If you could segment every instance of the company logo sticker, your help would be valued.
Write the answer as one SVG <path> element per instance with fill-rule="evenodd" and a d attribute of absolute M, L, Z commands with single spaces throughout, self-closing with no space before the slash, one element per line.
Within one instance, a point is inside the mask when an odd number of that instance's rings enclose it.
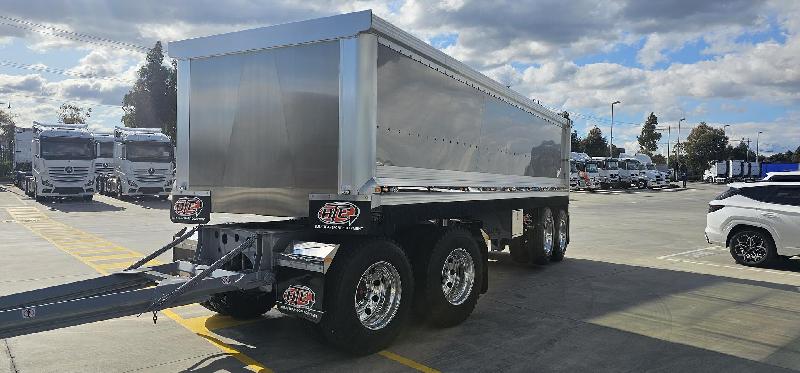
<path fill-rule="evenodd" d="M 358 218 L 360 214 L 360 209 L 355 204 L 348 202 L 327 202 L 318 210 L 317 217 L 322 223 L 330 225 L 342 225 L 346 224 L 349 226 L 353 224 Z"/>
<path fill-rule="evenodd" d="M 315 303 L 315 294 L 313 290 L 308 287 L 300 285 L 292 285 L 285 290 L 283 294 L 283 299 L 285 304 L 301 308 L 311 308 Z"/>
<path fill-rule="evenodd" d="M 197 217 L 203 208 L 203 203 L 201 199 L 197 197 L 181 197 L 174 202 L 173 209 L 176 215 L 183 217 Z"/>

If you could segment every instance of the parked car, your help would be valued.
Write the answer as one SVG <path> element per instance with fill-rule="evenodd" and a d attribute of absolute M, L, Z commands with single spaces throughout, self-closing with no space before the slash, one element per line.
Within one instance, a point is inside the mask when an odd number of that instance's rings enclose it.
<path fill-rule="evenodd" d="M 800 182 L 758 182 L 754 183 L 737 183 L 729 184 L 729 188 L 709 203 L 705 233 L 708 242 L 727 246 L 737 263 L 749 266 L 765 266 L 776 260 L 779 255 L 793 256 L 800 255 Z"/>
<path fill-rule="evenodd" d="M 781 172 L 768 172 L 766 176 L 761 181 L 782 182 L 800 182 L 800 171 L 785 171 Z"/>

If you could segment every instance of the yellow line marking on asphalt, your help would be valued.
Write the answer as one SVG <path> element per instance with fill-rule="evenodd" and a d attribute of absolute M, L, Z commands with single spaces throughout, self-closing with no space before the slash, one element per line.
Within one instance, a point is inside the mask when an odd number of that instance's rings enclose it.
<path fill-rule="evenodd" d="M 51 243 L 57 248 L 63 251 L 102 274 L 108 274 L 114 270 L 122 269 L 132 264 L 133 260 L 129 261 L 99 264 L 94 262 L 101 260 L 102 256 L 85 256 L 80 254 L 105 253 L 109 256 L 115 256 L 132 255 L 139 259 L 145 255 L 115 244 L 107 240 L 56 221 L 50 218 L 37 209 L 32 207 L 5 208 L 14 220 Z M 254 322 L 228 320 L 214 316 L 202 317 L 195 317 L 186 319 L 168 309 L 161 312 L 185 328 L 201 337 L 227 354 L 244 364 L 246 369 L 256 372 L 269 373 L 273 371 L 254 359 L 235 349 L 220 339 L 212 330 L 221 329 Z M 405 357 L 389 351 L 383 350 L 377 354 L 390 360 L 421 372 L 432 373 L 439 371 Z M 108 248 L 97 250 L 78 250 L 86 247 L 89 243 L 102 244 Z M 26 214 L 36 219 L 26 221 L 20 219 L 21 214 Z M 161 264 L 155 260 L 146 263 L 152 265 Z"/>
<path fill-rule="evenodd" d="M 211 316 L 202 316 L 183 319 L 188 323 L 197 324 L 201 323 L 208 329 L 212 331 L 222 329 L 255 323 L 261 321 L 259 318 L 246 320 L 238 320 L 228 316 L 224 316 L 218 314 Z"/>
<path fill-rule="evenodd" d="M 91 262 L 98 261 L 118 259 L 137 259 L 143 257 L 140 255 L 136 255 L 128 253 L 122 254 L 109 255 L 99 256 L 82 256 L 82 260 L 91 261 Z"/>
<path fill-rule="evenodd" d="M 440 373 L 440 371 L 429 367 L 410 359 L 386 350 L 378 352 L 379 355 L 421 372 L 430 373 Z"/>

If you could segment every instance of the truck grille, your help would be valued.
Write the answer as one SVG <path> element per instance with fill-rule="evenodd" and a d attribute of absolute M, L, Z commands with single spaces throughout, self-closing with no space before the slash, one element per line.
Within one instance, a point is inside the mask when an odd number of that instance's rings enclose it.
<path fill-rule="evenodd" d="M 166 181 L 168 169 L 158 169 L 152 168 L 150 169 L 138 169 L 134 170 L 134 176 L 137 182 L 147 183 L 158 182 L 163 183 Z"/>
<path fill-rule="evenodd" d="M 95 164 L 95 173 L 98 174 L 105 174 L 112 173 L 114 169 L 112 165 L 108 163 L 105 164 L 106 166 L 102 163 L 99 162 Z"/>
<path fill-rule="evenodd" d="M 87 179 L 89 172 L 89 167 L 68 166 L 64 167 L 48 167 L 48 174 L 53 181 L 62 182 L 79 182 Z"/>

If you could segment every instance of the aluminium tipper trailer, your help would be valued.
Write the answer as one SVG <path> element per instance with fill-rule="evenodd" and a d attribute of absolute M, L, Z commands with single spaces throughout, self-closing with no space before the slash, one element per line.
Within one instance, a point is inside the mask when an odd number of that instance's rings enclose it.
<path fill-rule="evenodd" d="M 137 267 L 99 279 L 0 298 L 0 338 L 150 310 L 199 301 L 209 309 L 236 317 L 256 317 L 276 305 L 279 311 L 310 320 L 332 344 L 354 353 L 370 353 L 386 347 L 401 330 L 413 309 L 436 326 L 456 325 L 468 317 L 481 294 L 488 290 L 488 250 L 509 246 L 513 260 L 530 265 L 562 260 L 568 243 L 569 120 L 500 85 L 366 11 L 173 43 L 169 45 L 170 55 L 178 60 L 177 178 L 170 211 L 172 221 L 197 225 L 153 256 L 181 244 L 174 263 L 147 268 Z M 285 222 L 207 224 L 211 211 L 295 217 Z"/>

